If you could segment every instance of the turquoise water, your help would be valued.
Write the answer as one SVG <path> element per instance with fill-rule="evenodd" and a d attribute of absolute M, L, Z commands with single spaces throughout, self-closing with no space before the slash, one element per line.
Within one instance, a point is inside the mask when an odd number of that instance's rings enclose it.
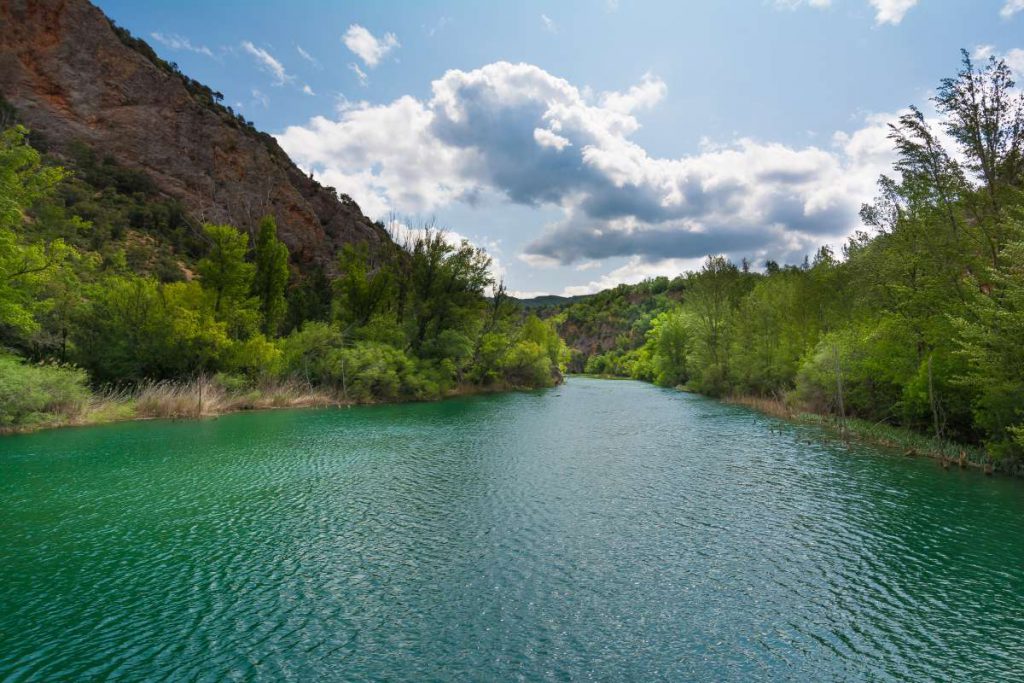
<path fill-rule="evenodd" d="M 1024 482 L 938 468 L 935 463 L 822 440 L 818 434 L 737 408 L 639 383 L 574 378 L 557 390 L 423 404 L 336 410 L 262 412 L 199 422 L 134 423 L 0 438 L 0 680 L 153 679 L 190 680 L 1024 680 Z"/>

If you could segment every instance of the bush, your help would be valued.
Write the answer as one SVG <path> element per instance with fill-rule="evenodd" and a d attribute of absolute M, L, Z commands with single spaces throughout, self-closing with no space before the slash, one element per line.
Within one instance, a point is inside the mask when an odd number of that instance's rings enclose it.
<path fill-rule="evenodd" d="M 26 426 L 50 420 L 69 421 L 81 415 L 87 406 L 90 394 L 86 384 L 86 373 L 80 369 L 61 365 L 29 365 L 10 355 L 0 355 L 0 428 Z"/>
<path fill-rule="evenodd" d="M 539 344 L 533 341 L 520 341 L 514 345 L 508 353 L 503 364 L 503 370 L 505 378 L 512 386 L 533 387 L 553 386 L 552 368 L 547 350 Z"/>

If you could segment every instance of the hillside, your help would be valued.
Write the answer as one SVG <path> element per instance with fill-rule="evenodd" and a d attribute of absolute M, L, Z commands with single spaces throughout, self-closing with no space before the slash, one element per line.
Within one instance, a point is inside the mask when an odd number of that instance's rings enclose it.
<path fill-rule="evenodd" d="M 358 241 L 378 245 L 388 240 L 385 231 L 364 216 L 353 200 L 317 183 L 295 166 L 270 135 L 260 132 L 219 102 L 221 95 L 179 73 L 174 66 L 158 58 L 150 47 L 115 25 L 87 0 L 42 0 L 25 3 L 5 1 L 0 4 L 0 94 L 16 109 L 19 120 L 33 131 L 33 143 L 75 168 L 84 145 L 94 158 L 140 173 L 160 198 L 178 203 L 193 222 L 229 223 L 251 233 L 262 215 L 271 214 L 276 218 L 280 236 L 297 264 L 329 264 L 341 246 Z"/>
<path fill-rule="evenodd" d="M 607 354 L 620 355 L 643 345 L 647 333 L 655 316 L 678 302 L 682 294 L 682 278 L 659 277 L 633 285 L 622 285 L 590 295 L 573 297 L 545 296 L 518 302 L 523 308 L 555 323 L 558 331 L 570 350 L 569 371 L 574 372 L 590 371 L 605 374 L 628 374 L 600 364 L 599 360 L 591 361 Z"/>

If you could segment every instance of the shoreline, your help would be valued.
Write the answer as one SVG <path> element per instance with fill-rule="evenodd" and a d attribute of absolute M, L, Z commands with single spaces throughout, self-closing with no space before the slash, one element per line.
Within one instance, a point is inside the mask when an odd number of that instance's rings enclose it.
<path fill-rule="evenodd" d="M 724 403 L 748 408 L 769 416 L 795 424 L 818 427 L 845 441 L 855 441 L 887 448 L 908 457 L 926 457 L 937 461 L 943 468 L 974 469 L 988 475 L 1001 474 L 1016 478 L 1024 477 L 1024 463 L 1002 463 L 991 459 L 983 447 L 938 440 L 933 437 L 902 427 L 851 418 L 841 421 L 832 416 L 794 410 L 778 399 L 744 395 L 733 395 L 719 399 Z"/>
<path fill-rule="evenodd" d="M 464 397 L 532 391 L 550 387 L 485 386 L 459 385 L 439 397 L 362 401 L 339 399 L 326 392 L 310 389 L 297 394 L 286 391 L 251 392 L 236 394 L 222 392 L 220 396 L 209 397 L 204 405 L 201 399 L 189 397 L 183 403 L 180 396 L 175 396 L 173 405 L 147 406 L 140 407 L 139 403 L 148 400 L 125 396 L 94 396 L 81 414 L 71 418 L 61 416 L 31 424 L 0 428 L 0 437 L 31 434 L 49 430 L 91 427 L 126 422 L 139 422 L 152 420 L 197 421 L 236 413 L 294 409 L 337 408 L 360 406 L 391 405 L 437 402 Z M 180 386 L 164 385 L 174 389 L 195 389 L 192 383 Z"/>
<path fill-rule="evenodd" d="M 793 424 L 818 427 L 843 440 L 860 442 L 889 449 L 906 457 L 925 457 L 935 460 L 944 468 L 973 469 L 988 475 L 999 474 L 1017 478 L 1024 478 L 1024 462 L 1002 463 L 991 459 L 983 447 L 939 440 L 907 428 L 849 418 L 842 423 L 833 416 L 794 410 L 779 399 L 738 394 L 719 398 L 709 397 L 726 404 L 744 407 Z M 626 377 L 582 373 L 577 373 L 571 376 L 618 380 L 631 379 Z M 678 391 L 704 396 L 696 392 L 691 392 L 681 387 L 673 387 Z"/>

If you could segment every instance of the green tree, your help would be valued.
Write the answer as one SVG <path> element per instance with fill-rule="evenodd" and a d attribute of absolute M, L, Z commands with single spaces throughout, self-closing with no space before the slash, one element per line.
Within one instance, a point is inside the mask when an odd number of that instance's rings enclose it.
<path fill-rule="evenodd" d="M 394 297 L 392 275 L 389 269 L 371 263 L 370 251 L 368 245 L 362 244 L 344 246 L 338 259 L 338 267 L 342 274 L 335 282 L 336 299 L 338 308 L 338 317 L 347 324 L 359 327 L 367 325 L 375 315 L 383 313 Z"/>
<path fill-rule="evenodd" d="M 26 143 L 27 130 L 17 125 L 0 133 L 0 340 L 16 340 L 38 329 L 36 314 L 45 308 L 44 288 L 49 276 L 72 252 L 62 239 L 32 239 L 24 229 L 27 213 L 31 207 L 45 200 L 52 200 L 55 189 L 64 177 L 63 169 L 43 165 L 39 154 Z"/>
<path fill-rule="evenodd" d="M 255 268 L 252 287 L 253 294 L 258 298 L 263 320 L 263 330 L 266 335 L 273 337 L 280 331 L 287 312 L 287 303 L 285 295 L 290 275 L 288 265 L 289 254 L 286 245 L 277 238 L 277 227 L 273 216 L 268 215 L 261 219 L 255 245 Z"/>
<path fill-rule="evenodd" d="M 209 243 L 209 252 L 198 264 L 197 268 L 203 287 L 214 294 L 214 313 L 221 314 L 227 306 L 236 304 L 246 299 L 252 287 L 255 266 L 247 262 L 248 242 L 246 235 L 229 225 L 206 224 L 203 228 L 203 233 Z"/>

